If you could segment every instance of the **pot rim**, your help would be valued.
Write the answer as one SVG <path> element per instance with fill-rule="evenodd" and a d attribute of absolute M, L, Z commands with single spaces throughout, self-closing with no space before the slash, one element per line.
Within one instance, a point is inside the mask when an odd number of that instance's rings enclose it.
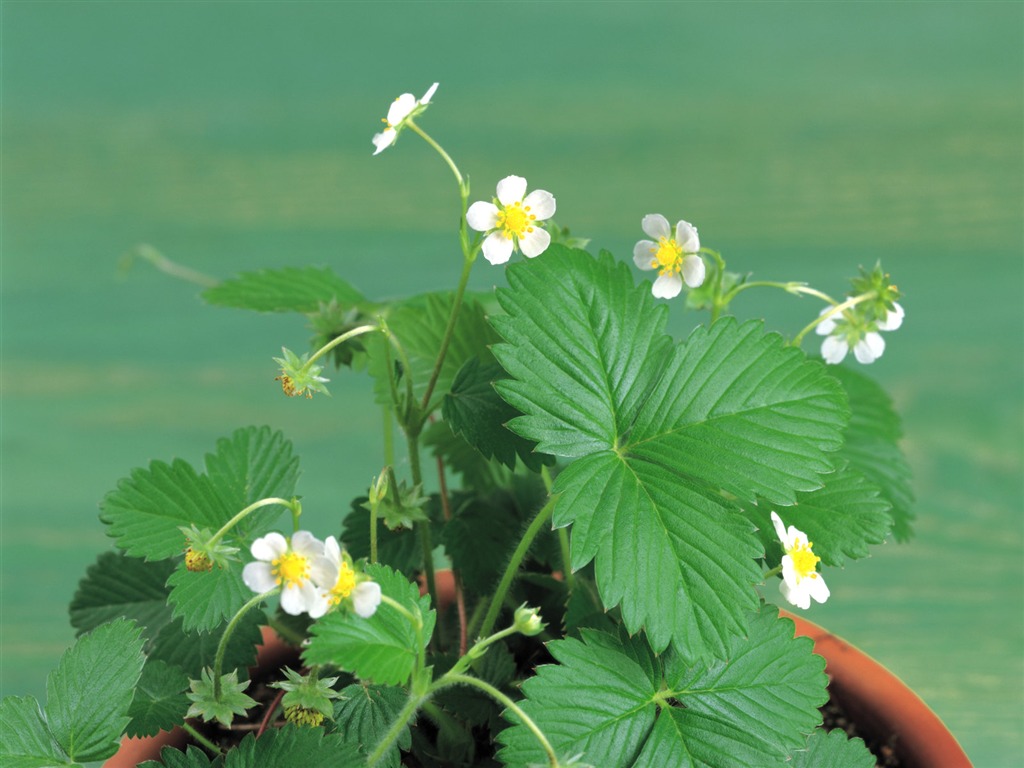
<path fill-rule="evenodd" d="M 905 683 L 889 669 L 853 645 L 818 625 L 781 608 L 779 614 L 791 619 L 796 623 L 796 636 L 810 637 L 814 642 L 814 652 L 826 658 L 826 671 L 830 679 L 829 685 L 857 723 L 866 726 L 866 730 L 890 731 L 893 723 L 899 724 L 898 738 L 893 747 L 905 768 L 932 768 L 940 765 L 944 768 L 972 768 L 972 764 L 960 744 L 933 710 Z"/>

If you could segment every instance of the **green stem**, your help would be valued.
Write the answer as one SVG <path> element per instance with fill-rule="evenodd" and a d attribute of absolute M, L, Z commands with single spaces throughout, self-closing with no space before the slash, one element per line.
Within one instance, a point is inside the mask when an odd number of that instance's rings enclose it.
<path fill-rule="evenodd" d="M 781 564 L 767 571 L 763 575 L 765 580 L 782 572 L 782 565 Z"/>
<path fill-rule="evenodd" d="M 367 759 L 367 765 L 371 768 L 379 762 L 390 747 L 397 740 L 409 721 L 416 713 L 423 702 L 427 699 L 426 695 L 411 694 L 403 708 L 395 719 L 387 732 L 382 738 Z"/>
<path fill-rule="evenodd" d="M 202 746 L 214 756 L 218 756 L 222 754 L 222 750 L 215 744 L 204 736 L 186 721 L 181 722 L 182 729 L 188 733 L 192 740 L 198 743 Z"/>
<path fill-rule="evenodd" d="M 303 371 L 307 370 L 315 361 L 340 344 L 352 338 L 369 332 L 382 330 L 376 325 L 363 325 L 350 330 L 336 337 L 323 346 L 312 355 L 306 362 L 303 367 Z"/>
<path fill-rule="evenodd" d="M 570 593 L 575 588 L 575 575 L 571 566 L 571 558 L 568 530 L 565 526 L 557 529 L 561 555 L 563 564 L 563 577 Z M 541 476 L 547 492 L 549 496 L 552 494 L 553 482 L 549 471 L 547 465 L 541 465 Z"/>
<path fill-rule="evenodd" d="M 545 735 L 531 718 L 510 698 L 498 689 L 482 680 L 466 675 L 448 673 L 438 680 L 433 687 L 435 691 L 448 685 L 461 684 L 472 686 L 486 693 L 517 716 L 538 740 L 547 755 L 549 764 L 553 768 L 558 768 L 559 762 L 556 753 Z"/>
<path fill-rule="evenodd" d="M 213 287 L 221 283 L 217 279 L 179 264 L 164 256 L 161 252 L 151 245 L 147 244 L 140 244 L 123 256 L 120 265 L 120 270 L 123 274 L 130 270 L 136 258 L 140 258 L 151 263 L 155 268 L 171 276 L 206 287 Z"/>
<path fill-rule="evenodd" d="M 248 611 L 264 600 L 280 591 L 278 586 L 266 592 L 258 595 L 242 606 L 228 624 L 219 642 L 215 656 L 213 673 L 214 679 L 214 698 L 219 701 L 222 693 L 221 678 L 224 658 L 229 640 L 241 619 Z"/>
<path fill-rule="evenodd" d="M 411 119 L 407 119 L 405 125 L 416 133 L 428 143 L 443 158 L 454 174 L 461 192 L 465 184 L 463 177 L 455 163 L 445 150 L 431 137 L 424 131 Z"/>
<path fill-rule="evenodd" d="M 421 420 L 425 421 L 429 414 L 429 408 L 430 400 L 442 369 L 453 334 L 461 305 L 463 299 L 474 260 L 470 258 L 464 258 L 462 271 L 457 289 L 438 355 L 425 392 L 421 402 Z"/>
<path fill-rule="evenodd" d="M 420 539 L 423 561 L 424 572 L 428 591 L 433 605 L 438 606 L 438 599 L 433 559 L 433 548 L 430 529 L 430 520 L 416 523 Z M 415 431 L 408 430 L 406 432 L 413 484 L 422 486 L 422 473 L 419 454 L 419 429 Z"/>
<path fill-rule="evenodd" d="M 263 507 L 278 504 L 288 507 L 290 510 L 293 509 L 293 501 L 286 500 L 282 498 L 270 497 L 255 502 L 242 510 L 233 517 L 218 530 L 208 542 L 210 546 L 214 545 L 219 542 L 221 538 L 237 524 L 252 512 Z"/>
<path fill-rule="evenodd" d="M 530 547 L 546 522 L 550 519 L 554 506 L 554 499 L 550 499 L 538 513 L 527 529 L 512 556 L 508 564 L 497 589 L 491 600 L 487 614 L 481 627 L 480 634 L 486 636 L 491 634 L 500 612 L 506 595 Z"/>
<path fill-rule="evenodd" d="M 822 322 L 862 302 L 877 298 L 877 294 L 874 290 L 851 298 L 834 306 L 827 312 L 818 316 L 814 321 L 809 324 L 796 335 L 791 342 L 793 346 L 800 346 L 805 335 L 816 327 Z"/>

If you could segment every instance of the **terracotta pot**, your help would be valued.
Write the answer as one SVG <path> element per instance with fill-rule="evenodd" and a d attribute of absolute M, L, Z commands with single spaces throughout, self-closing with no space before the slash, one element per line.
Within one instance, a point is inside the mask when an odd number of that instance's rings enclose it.
<path fill-rule="evenodd" d="M 781 614 L 796 623 L 796 635 L 810 637 L 815 643 L 814 651 L 826 659 L 826 671 L 830 678 L 830 689 L 863 733 L 874 735 L 884 742 L 889 734 L 896 733 L 894 749 L 904 768 L 972 768 L 970 761 L 957 741 L 933 711 L 897 677 L 877 662 L 848 643 L 812 622 L 783 610 Z M 163 746 L 182 747 L 188 736 L 178 728 L 146 738 L 125 738 L 118 753 L 104 764 L 104 768 L 135 768 L 139 762 L 158 759 Z M 263 627 L 263 645 L 258 648 L 257 668 L 275 668 L 297 662 L 297 649 L 284 643 L 270 627 Z M 450 601 L 454 593 L 454 583 L 447 573 L 437 580 L 442 603 Z"/>
<path fill-rule="evenodd" d="M 810 637 L 814 642 L 814 652 L 826 658 L 826 671 L 830 678 L 830 690 L 862 732 L 878 737 L 883 743 L 890 734 L 895 734 L 894 750 L 904 768 L 971 768 L 971 763 L 961 746 L 934 712 L 899 678 L 879 663 L 842 639 L 813 623 L 783 610 L 781 614 L 795 620 L 796 635 Z"/>

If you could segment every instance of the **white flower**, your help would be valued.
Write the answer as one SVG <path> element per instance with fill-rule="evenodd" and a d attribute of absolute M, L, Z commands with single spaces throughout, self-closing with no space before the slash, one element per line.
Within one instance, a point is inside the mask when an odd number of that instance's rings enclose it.
<path fill-rule="evenodd" d="M 816 565 L 821 559 L 813 554 L 812 543 L 808 541 L 806 535 L 794 526 L 789 526 L 788 531 L 777 513 L 772 510 L 771 518 L 777 535 L 785 553 L 782 559 L 782 579 L 779 590 L 789 603 L 802 609 L 809 609 L 811 597 L 819 603 L 823 603 L 831 596 L 822 576 L 816 572 Z"/>
<path fill-rule="evenodd" d="M 885 319 L 877 324 L 878 330 L 885 331 L 893 331 L 898 329 L 902 324 L 905 314 L 901 305 L 897 303 L 893 303 L 893 310 L 889 310 Z"/>
<path fill-rule="evenodd" d="M 290 542 L 280 533 L 274 532 L 258 539 L 251 545 L 251 552 L 256 561 L 246 565 L 243 571 L 243 582 L 255 592 L 262 593 L 281 586 L 281 607 L 291 615 L 298 615 L 305 612 L 315 619 L 323 615 L 330 606 L 312 579 L 312 567 L 316 559 L 323 556 L 324 544 L 307 531 L 300 530 L 293 535 Z"/>
<path fill-rule="evenodd" d="M 634 263 L 642 270 L 659 269 L 659 276 L 654 283 L 651 291 L 655 297 L 668 299 L 676 296 L 681 292 L 683 282 L 693 289 L 704 282 L 706 267 L 699 254 L 700 246 L 697 228 L 682 219 L 677 223 L 674 238 L 667 219 L 660 214 L 648 214 L 643 219 L 641 225 L 644 232 L 655 240 L 639 240 L 634 247 Z"/>
<path fill-rule="evenodd" d="M 526 196 L 527 182 L 523 177 L 512 175 L 501 180 L 497 186 L 496 204 L 491 202 L 477 201 L 467 210 L 466 223 L 474 230 L 488 233 L 482 247 L 484 256 L 492 265 L 507 263 L 516 245 L 528 259 L 538 256 L 549 246 L 551 237 L 538 223 L 552 217 L 556 209 L 556 200 L 548 191 L 536 190 Z"/>
<path fill-rule="evenodd" d="M 419 114 L 428 105 L 439 84 L 434 82 L 423 97 L 417 100 L 411 93 L 405 93 L 395 99 L 389 108 L 387 116 L 383 121 L 387 126 L 383 132 L 374 135 L 372 142 L 375 147 L 374 155 L 378 154 L 395 142 L 400 131 L 404 126 L 406 120 L 414 114 Z"/>
<path fill-rule="evenodd" d="M 836 315 L 822 320 L 815 329 L 817 334 L 828 336 L 822 341 L 821 352 L 824 361 L 829 364 L 838 364 L 847 356 L 852 342 L 856 360 L 863 364 L 869 364 L 881 357 L 885 349 L 885 341 L 878 332 L 866 330 L 841 315 Z M 902 322 L 902 308 L 895 320 L 895 328 Z M 828 306 L 819 315 L 824 315 L 833 310 Z M 890 313 L 889 321 L 896 313 Z"/>
<path fill-rule="evenodd" d="M 360 580 L 352 566 L 351 559 L 343 550 L 335 537 L 331 536 L 325 541 L 323 555 L 314 562 L 312 569 L 314 579 L 318 585 L 320 594 L 328 606 L 335 606 L 345 600 L 349 600 L 355 613 L 362 618 L 369 618 L 375 613 L 381 601 L 381 590 L 380 585 L 364 577 Z"/>

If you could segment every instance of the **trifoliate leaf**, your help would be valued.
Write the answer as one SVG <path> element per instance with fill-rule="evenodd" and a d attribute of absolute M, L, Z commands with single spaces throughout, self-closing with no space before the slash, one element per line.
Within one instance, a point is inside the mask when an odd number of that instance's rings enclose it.
<path fill-rule="evenodd" d="M 606 768 L 660 768 L 664 766 L 715 768 L 726 766 L 782 765 L 788 752 L 799 745 L 820 720 L 817 708 L 826 698 L 823 660 L 813 655 L 811 641 L 793 638 L 793 622 L 778 619 L 774 610 L 764 609 L 750 618 L 749 637 L 732 641 L 728 660 L 687 665 L 677 653 L 656 658 L 641 636 L 630 638 L 583 629 L 580 640 L 566 639 L 548 645 L 559 664 L 539 667 L 536 676 L 525 681 L 522 708 L 544 732 L 559 756 L 582 755 L 581 761 Z M 513 714 L 506 715 L 515 724 L 497 737 L 505 745 L 499 755 L 509 765 L 543 764 L 546 756 L 533 735 Z"/>
<path fill-rule="evenodd" d="M 808 739 L 806 749 L 793 752 L 790 765 L 794 768 L 820 768 L 824 766 L 831 768 L 874 768 L 876 760 L 860 738 L 849 739 L 842 731 L 837 729 L 827 733 L 819 727 Z"/>
<path fill-rule="evenodd" d="M 911 483 L 911 472 L 899 443 L 902 433 L 901 423 L 889 397 L 879 385 L 862 373 L 843 366 L 830 366 L 830 373 L 840 380 L 848 395 L 852 416 L 844 434 L 845 441 L 839 455 L 873 483 L 881 488 L 883 497 L 890 502 L 894 536 L 897 541 L 907 541 L 912 534 L 911 525 L 914 515 L 911 509 L 914 499 Z"/>
<path fill-rule="evenodd" d="M 201 296 L 209 303 L 220 306 L 255 310 L 261 312 L 295 312 L 307 314 L 317 311 L 321 304 L 327 304 L 333 301 L 340 305 L 349 306 L 365 301 L 364 297 L 347 282 L 326 268 L 307 267 L 303 268 L 286 267 L 286 268 L 243 273 L 234 278 L 226 280 L 204 291 Z"/>
<path fill-rule="evenodd" d="M 228 438 L 222 438 L 217 441 L 216 452 L 205 455 L 206 473 L 210 479 L 225 509 L 237 512 L 259 500 L 272 497 L 289 499 L 294 495 L 299 473 L 299 459 L 295 456 L 291 442 L 281 433 L 265 426 L 260 428 L 252 427 L 237 430 Z M 251 513 L 233 529 L 234 537 L 250 542 L 271 527 L 285 509 L 280 504 L 259 509 Z"/>
<path fill-rule="evenodd" d="M 553 457 L 535 452 L 536 444 L 507 429 L 504 424 L 521 414 L 498 395 L 492 383 L 508 376 L 497 362 L 482 363 L 480 356 L 474 356 L 465 363 L 455 376 L 449 393 L 442 400 L 442 414 L 454 433 L 462 435 L 467 442 L 488 458 L 493 458 L 513 470 L 518 456 L 531 470 L 538 471 L 542 465 L 554 463 Z"/>
<path fill-rule="evenodd" d="M 227 567 L 198 572 L 188 571 L 182 563 L 168 579 L 167 584 L 171 589 L 168 599 L 173 609 L 174 618 L 182 618 L 185 630 L 212 630 L 219 627 L 232 617 L 247 602 L 255 596 L 242 580 L 242 562 L 230 562 Z"/>
<path fill-rule="evenodd" d="M 574 570 L 595 559 L 598 586 L 606 608 L 621 604 L 624 623 L 631 633 L 645 628 L 656 650 L 670 643 L 691 658 L 723 654 L 731 638 L 743 632 L 744 614 L 758 604 L 754 586 L 761 578 L 752 561 L 762 552 L 751 527 L 723 500 L 722 491 L 748 501 L 759 495 L 777 504 L 793 504 L 799 491 L 815 490 L 833 466 L 826 452 L 838 449 L 847 414 L 844 392 L 824 369 L 754 321 L 739 325 L 731 317 L 695 331 L 686 342 L 675 347 L 664 333 L 665 307 L 655 305 L 648 286 L 635 287 L 628 268 L 605 254 L 597 261 L 585 253 L 553 247 L 541 257 L 508 268 L 509 288 L 497 294 L 508 315 L 491 318 L 506 342 L 493 351 L 511 378 L 494 384 L 501 395 L 524 414 L 509 426 L 548 453 L 576 459 L 556 480 L 555 526 L 573 524 L 572 559 Z"/>
<path fill-rule="evenodd" d="M 70 760 L 50 732 L 37 702 L 33 696 L 18 697 L 9 695 L 0 700 L 0 763 L 7 768 L 53 768 L 70 764 Z"/>
<path fill-rule="evenodd" d="M 884 543 L 892 522 L 889 513 L 890 504 L 880 496 L 879 489 L 843 461 L 836 473 L 827 477 L 823 488 L 809 493 L 799 493 L 796 505 L 775 510 L 787 526 L 792 525 L 804 532 L 813 544 L 813 551 L 827 566 L 842 566 L 847 557 L 855 559 L 869 555 L 869 545 Z M 759 529 L 758 534 L 768 554 L 769 568 L 779 564 L 783 553 L 770 518 L 772 507 L 766 503 L 758 505 L 745 505 L 744 511 Z"/>
<path fill-rule="evenodd" d="M 133 471 L 129 477 L 120 481 L 116 490 L 108 494 L 101 504 L 101 518 L 109 527 L 108 533 L 127 554 L 152 560 L 165 559 L 185 551 L 185 538 L 181 529 L 193 526 L 217 530 L 251 502 L 262 495 L 288 497 L 292 495 L 297 474 L 297 462 L 287 441 L 266 429 L 247 428 L 235 432 L 232 437 L 219 441 L 216 453 L 207 456 L 207 474 L 200 474 L 185 461 L 178 459 L 169 464 L 159 461 Z M 233 530 L 225 539 L 260 533 L 281 513 L 283 507 L 275 506 L 255 511 L 247 523 Z"/>
<path fill-rule="evenodd" d="M 167 604 L 168 589 L 165 583 L 175 567 L 174 561 L 161 561 L 147 562 L 115 551 L 102 553 L 94 564 L 89 566 L 70 604 L 71 625 L 81 634 L 116 618 L 122 617 L 136 621 L 151 641 L 172 618 L 171 611 Z"/>
<path fill-rule="evenodd" d="M 334 706 L 334 719 L 337 730 L 345 735 L 347 742 L 355 744 L 364 761 L 387 733 L 408 700 L 408 693 L 402 689 L 377 685 L 354 685 L 346 686 L 340 693 L 341 698 Z M 401 757 L 400 749 L 408 750 L 411 744 L 411 735 L 407 726 L 377 764 L 377 768 L 399 768 Z"/>
<path fill-rule="evenodd" d="M 419 651 L 414 627 L 407 617 L 384 601 L 370 618 L 364 619 L 348 611 L 335 611 L 318 620 L 311 628 L 312 636 L 303 654 L 306 665 L 331 664 L 356 675 L 361 679 L 383 685 L 401 685 L 408 682 Z M 435 611 L 431 609 L 429 596 L 420 596 L 416 585 L 407 581 L 403 574 L 381 565 L 369 565 L 365 571 L 373 580 L 379 583 L 383 594 L 399 603 L 408 611 L 423 618 L 422 643 L 426 645 L 434 629 Z"/>
<path fill-rule="evenodd" d="M 189 680 L 191 691 L 185 694 L 191 703 L 187 713 L 187 717 L 201 717 L 206 723 L 216 720 L 225 727 L 229 727 L 236 715 L 244 715 L 249 708 L 255 706 L 257 702 L 244 693 L 250 681 L 238 682 L 237 669 L 220 676 L 220 692 L 216 690 L 214 674 L 210 668 L 204 668 L 200 679 Z"/>
<path fill-rule="evenodd" d="M 189 689 L 189 678 L 184 672 L 159 660 L 149 659 L 144 665 L 141 677 L 136 687 L 133 701 L 128 713 L 131 719 L 125 733 L 130 736 L 153 736 L 160 730 L 169 730 L 184 721 L 189 702 L 184 693 Z"/>
<path fill-rule="evenodd" d="M 47 678 L 47 702 L 44 711 L 49 730 L 67 755 L 75 761 L 84 762 L 103 760 L 113 755 L 117 750 L 120 737 L 129 721 L 128 712 L 132 701 L 134 688 L 140 676 L 144 661 L 140 629 L 129 621 L 120 619 L 100 626 L 78 639 L 74 645 L 63 654 L 56 669 Z"/>

